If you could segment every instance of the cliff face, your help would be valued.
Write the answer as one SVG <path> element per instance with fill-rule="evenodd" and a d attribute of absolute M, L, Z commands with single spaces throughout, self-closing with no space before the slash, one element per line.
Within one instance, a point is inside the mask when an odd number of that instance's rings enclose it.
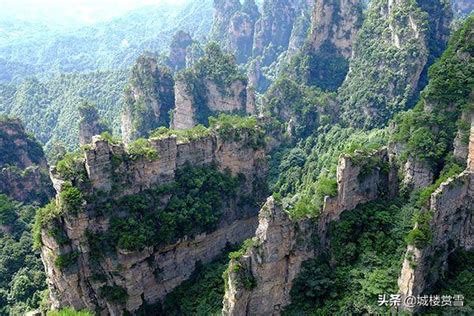
<path fill-rule="evenodd" d="M 252 243 L 240 258 L 231 260 L 226 278 L 226 288 L 223 311 L 224 315 L 280 315 L 283 308 L 290 303 L 290 293 L 294 280 L 300 271 L 302 262 L 320 253 L 327 247 L 327 228 L 330 222 L 338 219 L 342 212 L 355 208 L 358 204 L 371 201 L 391 192 L 396 188 L 396 180 L 393 179 L 395 168 L 390 167 L 389 157 L 386 149 L 368 154 L 357 153 L 350 157 L 341 157 L 337 171 L 338 177 L 338 196 L 333 198 L 326 197 L 324 208 L 318 218 L 301 220 L 296 222 L 291 220 L 286 212 L 271 197 L 261 210 L 259 216 L 259 225 Z"/>
<path fill-rule="evenodd" d="M 0 118 L 0 147 L 2 150 L 0 154 L 0 192 L 12 197 L 13 199 L 27 203 L 37 202 L 44 203 L 53 196 L 53 192 L 50 180 L 49 180 L 47 163 L 41 145 L 34 140 L 31 136 L 27 134 L 21 122 L 17 120 Z"/>
<path fill-rule="evenodd" d="M 352 54 L 352 47 L 359 29 L 362 24 L 363 20 L 361 4 L 359 0 L 337 0 L 333 1 L 321 0 L 317 0 L 314 6 L 312 17 L 312 23 L 310 37 L 310 42 L 315 52 L 320 51 L 323 45 L 331 45 L 337 54 L 341 55 L 348 60 Z"/>
<path fill-rule="evenodd" d="M 419 80 L 428 60 L 430 54 L 429 47 L 430 31 L 426 14 L 415 1 L 407 0 L 399 0 L 393 1 L 382 0 L 372 2 L 365 21 L 358 37 L 348 75 L 340 90 L 340 97 L 344 110 L 344 119 L 352 125 L 367 128 L 383 125 L 396 112 L 406 108 L 418 87 Z M 366 91 L 359 94 L 358 91 Z"/>
<path fill-rule="evenodd" d="M 191 128 L 198 124 L 207 125 L 209 116 L 216 116 L 220 113 L 237 114 L 253 114 L 255 111 L 255 101 L 253 89 L 247 85 L 247 79 L 240 72 L 233 56 L 223 52 L 217 44 L 211 43 L 206 48 L 204 56 L 197 61 L 193 67 L 179 74 L 175 86 L 175 107 L 172 116 L 171 126 L 175 129 L 184 129 Z"/>
<path fill-rule="evenodd" d="M 418 222 L 414 229 L 429 230 L 429 235 L 425 244 L 408 245 L 400 276 L 398 282 L 400 293 L 405 297 L 422 295 L 436 283 L 444 271 L 449 268 L 447 264 L 448 256 L 457 249 L 473 250 L 474 246 L 474 220 L 472 212 L 474 206 L 474 123 L 471 127 L 471 131 L 467 169 L 461 174 L 446 181 L 432 194 L 429 207 L 422 212 L 429 218 L 426 222 Z M 416 307 L 404 305 L 403 308 L 410 311 L 417 311 Z"/>
<path fill-rule="evenodd" d="M 187 33 L 183 31 L 178 31 L 173 37 L 172 41 L 170 45 L 169 60 L 168 64 L 171 69 L 176 72 L 186 67 L 186 63 L 188 52 L 188 48 L 193 44 L 193 40 L 191 36 Z"/>
<path fill-rule="evenodd" d="M 96 108 L 90 105 L 86 104 L 79 108 L 79 115 L 80 119 L 79 124 L 79 144 L 82 145 L 88 144 L 92 141 L 92 137 L 108 130 L 106 126 L 100 122 L 100 119 Z"/>
<path fill-rule="evenodd" d="M 160 67 L 155 59 L 150 57 L 143 56 L 138 59 L 136 64 L 133 68 L 129 84 L 126 90 L 125 101 L 125 105 L 122 114 L 122 132 L 123 140 L 128 143 L 132 140 L 142 137 L 147 137 L 149 132 L 161 126 L 169 126 L 169 112 L 174 106 L 174 81 L 171 72 L 166 68 Z"/>
<path fill-rule="evenodd" d="M 182 140 L 173 135 L 151 139 L 147 145 L 153 156 L 134 154 L 133 147 L 126 148 L 121 144 L 112 144 L 99 137 L 95 137 L 91 148 L 85 151 L 84 158 L 77 161 L 75 169 L 77 174 L 72 180 L 57 170 L 52 171 L 58 193 L 56 207 L 61 210 L 68 204 L 66 196 L 77 188 L 81 193 L 81 202 L 43 226 L 42 239 L 42 259 L 45 264 L 53 307 L 71 306 L 77 309 L 95 310 L 103 314 L 122 315 L 125 311 L 135 312 L 141 307 L 158 303 L 179 284 L 191 275 L 197 262 L 207 263 L 219 255 L 228 244 L 238 244 L 255 232 L 257 208 L 251 201 L 260 201 L 264 192 L 259 187 L 266 175 L 265 148 L 251 146 L 252 131 L 238 130 L 239 140 L 234 135 L 222 134 L 217 130 L 208 135 L 191 140 Z M 191 190 L 203 191 L 195 200 L 208 194 L 205 188 L 216 182 L 218 177 L 234 177 L 230 184 L 237 185 L 235 193 L 224 193 L 231 189 L 223 187 L 221 194 L 227 194 L 221 205 L 212 207 L 202 229 L 194 227 L 187 228 L 191 233 L 182 237 L 179 233 L 169 240 L 164 237 L 173 226 L 166 219 L 179 211 L 166 211 L 180 205 L 176 190 L 191 185 Z M 136 221 L 147 221 L 150 216 L 157 219 L 142 227 L 156 236 L 146 238 L 146 247 L 130 248 L 129 243 L 140 241 L 140 229 L 119 228 L 116 243 L 111 239 L 120 221 L 127 220 L 129 225 L 137 225 Z M 195 177 L 175 186 L 175 182 L 195 168 L 211 166 L 215 164 L 219 170 L 208 180 L 199 180 L 198 175 L 205 171 L 200 169 Z M 211 191 L 211 204 L 220 199 Z M 200 216 L 205 216 L 206 207 L 200 204 Z M 201 187 L 198 181 L 212 181 Z M 137 207 L 146 207 L 139 213 L 134 213 Z M 197 226 L 200 219 L 196 218 L 193 225 Z M 230 175 L 222 176 L 226 169 Z M 181 226 L 192 222 L 188 219 Z"/>

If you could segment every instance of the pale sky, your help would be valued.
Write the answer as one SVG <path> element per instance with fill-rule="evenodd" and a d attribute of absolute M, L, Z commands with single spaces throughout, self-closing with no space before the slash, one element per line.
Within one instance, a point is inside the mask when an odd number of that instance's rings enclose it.
<path fill-rule="evenodd" d="M 87 24 L 109 19 L 116 16 L 126 13 L 128 11 L 148 5 L 169 4 L 181 4 L 189 0 L 0 0 L 0 18 L 15 18 L 25 20 L 34 20 L 58 24 L 77 23 L 82 23 Z"/>

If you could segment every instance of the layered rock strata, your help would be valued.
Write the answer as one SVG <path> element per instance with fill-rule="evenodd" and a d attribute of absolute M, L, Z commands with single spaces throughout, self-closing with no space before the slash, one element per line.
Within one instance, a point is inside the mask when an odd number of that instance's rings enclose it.
<path fill-rule="evenodd" d="M 139 157 L 124 160 L 116 159 L 130 154 L 124 144 L 113 144 L 99 137 L 94 137 L 91 148 L 85 149 L 84 158 L 78 161 L 76 169 L 86 172 L 73 181 L 73 185 L 80 187 L 85 201 L 76 215 L 70 212 L 64 213 L 54 220 L 55 224 L 54 230 L 42 228 L 42 259 L 45 264 L 53 308 L 70 306 L 78 310 L 83 309 L 94 310 L 101 314 L 120 315 L 126 312 L 137 312 L 142 306 L 158 303 L 177 286 L 192 274 L 198 262 L 206 263 L 218 256 L 230 244 L 238 244 L 253 234 L 256 227 L 256 206 L 239 202 L 253 197 L 258 202 L 261 198 L 255 192 L 262 191 L 255 187 L 261 181 L 265 182 L 266 168 L 264 148 L 256 148 L 249 145 L 250 133 L 239 129 L 239 137 L 223 137 L 216 131 L 193 140 L 181 140 L 174 136 L 150 139 L 149 144 L 157 153 L 156 158 Z M 184 237 L 172 243 L 133 251 L 117 248 L 99 260 L 95 259 L 90 236 L 105 233 L 110 227 L 111 215 L 104 215 L 101 210 L 95 208 L 94 197 L 107 197 L 110 201 L 137 194 L 154 187 L 168 184 L 173 182 L 179 169 L 186 165 L 205 166 L 215 163 L 220 170 L 228 170 L 240 179 L 237 196 L 224 203 L 221 218 L 216 229 L 201 233 L 193 237 Z M 70 180 L 53 168 L 52 173 L 58 194 L 59 207 Z M 113 291 L 119 289 L 125 298 L 121 301 L 107 295 L 104 291 Z M 58 258 L 73 257 L 68 267 L 58 267 Z M 51 231 L 60 232 L 64 238 L 59 240 L 52 235 Z M 170 197 L 162 196 L 164 204 Z"/>

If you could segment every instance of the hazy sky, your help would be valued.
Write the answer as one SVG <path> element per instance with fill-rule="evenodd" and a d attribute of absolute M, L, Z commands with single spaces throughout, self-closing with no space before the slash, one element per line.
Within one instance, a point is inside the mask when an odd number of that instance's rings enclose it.
<path fill-rule="evenodd" d="M 190 0 L 0 0 L 0 18 L 15 18 L 25 20 L 33 20 L 58 24 L 81 23 L 87 24 L 109 19 L 133 9 L 148 5 L 154 5 L 166 3 L 169 4 L 180 4 Z"/>

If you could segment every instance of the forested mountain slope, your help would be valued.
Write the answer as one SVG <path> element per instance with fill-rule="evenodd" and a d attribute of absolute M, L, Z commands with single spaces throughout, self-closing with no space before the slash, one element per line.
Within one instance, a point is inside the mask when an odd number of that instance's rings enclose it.
<path fill-rule="evenodd" d="M 189 32 L 197 39 L 204 39 L 208 34 L 212 20 L 212 4 L 210 0 L 204 1 L 190 1 L 181 5 L 164 4 L 135 10 L 123 16 L 115 18 L 109 21 L 75 30 L 63 32 L 56 30 L 48 32 L 37 32 L 33 37 L 23 36 L 12 39 L 11 37 L 0 42 L 0 60 L 6 60 L 5 73 L 13 73 L 13 76 L 3 76 L 2 80 L 22 80 L 27 75 L 35 74 L 40 77 L 48 77 L 52 74 L 128 68 L 142 52 L 146 50 L 154 52 L 164 53 L 168 48 L 174 33 L 180 30 Z M 16 65 L 30 68 L 29 72 L 19 72 Z"/>

